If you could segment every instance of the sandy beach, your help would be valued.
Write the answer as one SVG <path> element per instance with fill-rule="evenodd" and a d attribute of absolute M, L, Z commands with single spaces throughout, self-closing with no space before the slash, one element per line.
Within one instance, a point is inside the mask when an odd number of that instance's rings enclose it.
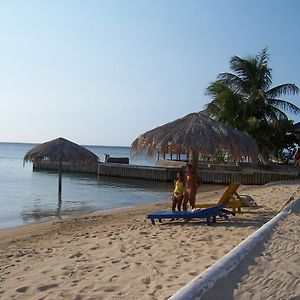
<path fill-rule="evenodd" d="M 165 222 L 154 226 L 145 218 L 151 210 L 170 209 L 171 203 L 169 199 L 162 202 L 114 212 L 106 212 L 28 226 L 0 232 L 0 299 L 167 299 L 200 273 L 206 269 L 275 215 L 299 186 L 300 181 L 292 181 L 269 184 L 262 186 L 241 186 L 237 192 L 252 196 L 258 204 L 258 209 L 244 208 L 244 213 L 231 217 L 229 221 L 221 220 L 212 226 L 207 226 L 204 221 L 179 221 Z M 217 201 L 225 189 L 225 186 L 212 186 L 199 190 L 196 201 Z M 273 267 L 267 267 L 275 282 L 277 277 L 284 279 L 275 260 L 269 258 L 282 258 L 282 254 L 276 252 L 277 248 L 271 247 L 265 257 Z M 284 243 L 281 231 L 288 230 L 288 239 L 293 240 L 297 235 L 297 227 L 289 228 L 283 221 L 278 228 L 278 239 Z M 245 290 L 241 284 L 234 293 L 237 299 L 249 299 L 249 289 Z M 264 285 L 264 280 L 253 282 L 250 277 L 245 279 L 248 285 L 253 287 L 253 293 Z M 277 289 L 293 288 L 287 285 L 273 284 L 272 288 L 280 295 Z M 290 256 L 297 255 L 300 249 L 296 247 L 289 249 Z M 300 274 L 290 265 L 292 276 Z M 253 269 L 251 273 L 256 278 L 255 273 L 262 271 Z"/>

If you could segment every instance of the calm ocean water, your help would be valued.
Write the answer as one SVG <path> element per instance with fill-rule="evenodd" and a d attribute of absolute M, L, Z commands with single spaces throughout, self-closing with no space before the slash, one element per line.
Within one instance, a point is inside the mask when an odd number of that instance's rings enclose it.
<path fill-rule="evenodd" d="M 62 202 L 61 206 L 58 206 L 57 194 L 57 174 L 49 172 L 32 171 L 32 163 L 27 163 L 23 168 L 23 158 L 26 152 L 35 146 L 35 144 L 0 143 L 0 229 L 10 228 L 37 222 L 56 219 L 62 217 L 82 213 L 126 207 L 153 202 L 169 198 L 173 186 L 169 183 L 162 183 L 138 180 L 111 178 L 103 177 L 99 178 L 95 175 L 73 174 L 63 174 Z M 155 161 L 155 157 L 139 156 L 130 156 L 130 147 L 85 146 L 90 150 L 96 154 L 102 162 L 106 153 L 112 156 L 123 156 L 130 157 L 130 164 L 147 165 L 154 165 Z"/>

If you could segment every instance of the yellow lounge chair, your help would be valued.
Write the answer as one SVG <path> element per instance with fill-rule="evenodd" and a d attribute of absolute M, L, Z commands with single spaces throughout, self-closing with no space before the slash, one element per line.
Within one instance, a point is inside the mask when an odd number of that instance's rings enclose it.
<path fill-rule="evenodd" d="M 223 205 L 228 208 L 232 208 L 232 211 L 235 212 L 241 213 L 241 207 L 244 206 L 244 202 L 242 198 L 238 195 L 237 190 L 240 185 L 241 184 L 235 183 L 231 183 L 227 188 L 217 203 L 213 202 L 203 203 L 196 203 L 195 206 L 197 208 L 206 208 L 218 205 Z"/>

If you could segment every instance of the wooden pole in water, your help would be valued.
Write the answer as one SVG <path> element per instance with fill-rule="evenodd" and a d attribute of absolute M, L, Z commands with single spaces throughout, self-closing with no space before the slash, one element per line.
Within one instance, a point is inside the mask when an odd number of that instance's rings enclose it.
<path fill-rule="evenodd" d="M 61 199 L 62 187 L 62 161 L 59 161 L 58 174 L 58 199 Z"/>

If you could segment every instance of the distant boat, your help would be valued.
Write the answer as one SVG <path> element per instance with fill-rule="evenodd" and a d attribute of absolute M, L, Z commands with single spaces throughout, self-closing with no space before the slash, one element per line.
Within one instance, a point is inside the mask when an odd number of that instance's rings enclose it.
<path fill-rule="evenodd" d="M 114 163 L 125 164 L 129 164 L 129 158 L 127 157 L 112 157 L 108 154 L 105 154 L 105 162 L 108 163 Z"/>

